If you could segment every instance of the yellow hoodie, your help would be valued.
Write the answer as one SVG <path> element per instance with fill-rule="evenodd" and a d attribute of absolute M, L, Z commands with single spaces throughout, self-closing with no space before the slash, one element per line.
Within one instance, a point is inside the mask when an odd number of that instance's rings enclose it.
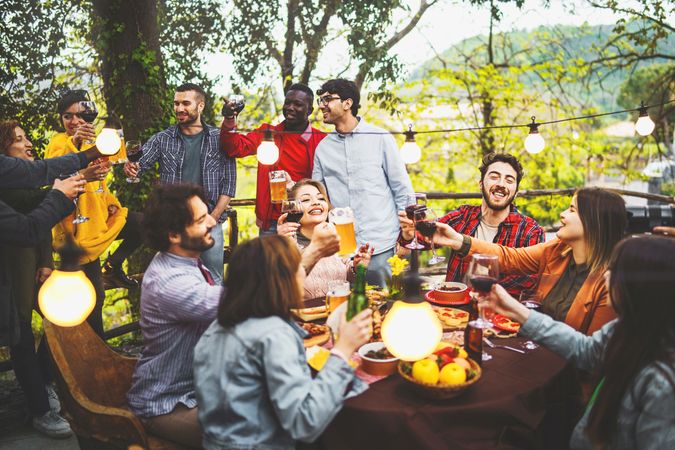
<path fill-rule="evenodd" d="M 73 234 L 76 243 L 84 249 L 85 254 L 80 260 L 81 265 L 98 259 L 116 238 L 125 224 L 128 212 L 128 208 L 123 208 L 115 196 L 108 189 L 106 182 L 102 181 L 104 192 L 100 193 L 95 192 L 99 186 L 99 181 L 86 183 L 85 190 L 78 199 L 78 206 L 80 214 L 89 218 L 89 220 L 79 225 L 72 224 L 75 212 L 67 217 L 53 228 L 53 248 L 59 248 L 65 241 L 66 233 Z M 45 150 L 45 158 L 51 158 L 79 152 L 72 140 L 66 133 L 58 133 L 51 140 Z M 117 206 L 117 210 L 114 215 L 109 215 L 108 210 L 109 205 Z M 84 144 L 81 149 L 84 150 L 90 146 Z"/>

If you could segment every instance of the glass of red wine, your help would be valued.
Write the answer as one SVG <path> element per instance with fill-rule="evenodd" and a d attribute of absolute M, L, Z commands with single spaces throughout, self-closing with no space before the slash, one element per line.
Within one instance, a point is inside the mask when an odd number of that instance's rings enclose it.
<path fill-rule="evenodd" d="M 78 194 L 73 201 L 75 206 L 75 217 L 72 222 L 75 225 L 81 224 L 90 220 L 90 218 L 82 215 L 79 210 L 78 205 L 78 201 L 80 194 Z M 78 175 L 79 173 L 77 172 L 60 174 L 58 177 L 61 181 Z"/>
<path fill-rule="evenodd" d="M 301 202 L 296 200 L 283 200 L 281 206 L 281 212 L 287 214 L 286 221 L 287 222 L 299 223 L 304 214 L 304 210 L 303 206 Z"/>
<path fill-rule="evenodd" d="M 407 196 L 405 211 L 408 219 L 412 220 L 416 230 L 416 220 L 425 218 L 423 213 L 426 209 L 427 198 L 425 193 L 414 193 Z M 411 242 L 403 246 L 409 249 L 415 249 L 420 250 L 426 247 L 418 242 L 416 233 L 415 233 Z"/>
<path fill-rule="evenodd" d="M 497 255 L 476 254 L 472 256 L 466 275 L 467 281 L 472 290 L 471 295 L 477 300 L 481 297 L 488 295 L 493 285 L 497 283 L 499 278 L 499 263 Z M 491 328 L 493 324 L 491 321 L 495 314 L 492 308 L 482 307 L 479 310 L 479 317 L 476 321 L 476 326 L 483 328 Z"/>
<path fill-rule="evenodd" d="M 142 145 L 140 141 L 136 140 L 130 140 L 126 142 L 127 161 L 137 164 L 139 162 L 143 154 L 142 149 Z M 135 177 L 127 177 L 126 180 L 127 183 L 138 183 L 142 180 L 136 175 Z"/>
<path fill-rule="evenodd" d="M 416 211 L 416 215 L 420 214 L 415 220 L 415 227 L 417 231 L 430 241 L 432 256 L 427 263 L 430 265 L 435 265 L 444 262 L 446 258 L 442 256 L 438 256 L 435 250 L 435 247 L 433 243 L 433 236 L 436 230 L 436 224 L 438 217 L 432 209 L 427 208 L 425 209 Z"/>
<path fill-rule="evenodd" d="M 233 94 L 226 98 L 225 103 L 222 110 L 222 115 L 225 117 L 230 117 L 234 115 L 238 115 L 245 107 L 245 99 L 243 95 Z"/>

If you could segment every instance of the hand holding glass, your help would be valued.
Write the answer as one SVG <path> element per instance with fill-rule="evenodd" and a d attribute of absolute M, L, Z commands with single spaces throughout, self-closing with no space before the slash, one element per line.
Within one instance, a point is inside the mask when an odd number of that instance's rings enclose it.
<path fill-rule="evenodd" d="M 416 220 L 425 218 L 421 211 L 426 210 L 426 200 L 427 202 L 426 194 L 422 193 L 415 193 L 407 195 L 405 212 L 408 219 L 413 221 L 413 225 L 416 230 Z M 416 233 L 415 233 L 411 242 L 403 246 L 409 249 L 423 249 L 426 247 L 418 242 Z"/>
<path fill-rule="evenodd" d="M 338 255 L 341 256 L 351 256 L 356 252 L 357 246 L 355 232 L 354 215 L 352 209 L 348 207 L 343 208 L 334 208 L 329 213 L 329 221 L 336 226 L 335 227 L 340 240 Z"/>
<path fill-rule="evenodd" d="M 475 254 L 472 257 L 466 274 L 467 282 L 472 288 L 471 295 L 476 298 L 487 295 L 490 291 L 493 285 L 498 282 L 499 276 L 499 261 L 496 255 Z M 492 327 L 491 321 L 494 316 L 494 311 L 488 307 L 479 307 L 479 317 L 477 321 L 477 326 L 484 328 L 488 328 Z"/>

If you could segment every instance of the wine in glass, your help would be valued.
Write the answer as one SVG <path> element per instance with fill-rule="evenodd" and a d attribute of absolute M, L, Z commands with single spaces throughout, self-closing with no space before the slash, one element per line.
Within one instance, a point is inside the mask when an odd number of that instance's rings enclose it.
<path fill-rule="evenodd" d="M 416 230 L 416 220 L 425 218 L 423 213 L 426 209 L 426 200 L 427 202 L 426 194 L 422 193 L 415 193 L 407 195 L 405 211 L 408 219 L 413 221 L 413 224 Z M 426 248 L 418 242 L 416 233 L 415 233 L 411 242 L 403 246 L 409 249 L 416 249 L 418 250 Z"/>
<path fill-rule="evenodd" d="M 523 289 L 520 294 L 519 299 L 522 304 L 528 308 L 539 312 L 542 306 L 542 301 L 541 296 L 536 289 Z"/>
<path fill-rule="evenodd" d="M 436 230 L 436 224 L 438 217 L 432 209 L 427 208 L 424 210 L 419 210 L 414 213 L 420 216 L 415 219 L 415 227 L 417 231 L 429 240 L 431 246 L 432 256 L 427 263 L 430 265 L 435 265 L 444 262 L 446 258 L 442 256 L 437 255 L 433 241 L 433 236 Z"/>
<path fill-rule="evenodd" d="M 80 194 L 78 194 L 73 201 L 75 206 L 75 217 L 72 222 L 75 225 L 81 224 L 89 220 L 89 217 L 83 216 L 80 212 L 78 206 L 78 201 Z M 77 172 L 61 174 L 58 177 L 61 181 L 78 175 L 79 173 Z"/>
<path fill-rule="evenodd" d="M 227 118 L 238 115 L 245 107 L 245 99 L 243 95 L 232 94 L 226 98 L 225 103 L 222 109 L 222 115 Z"/>
<path fill-rule="evenodd" d="M 472 289 L 471 295 L 476 301 L 481 297 L 488 295 L 493 285 L 497 283 L 499 278 L 499 263 L 497 255 L 476 254 L 472 256 L 466 275 L 467 280 Z M 479 317 L 476 321 L 477 325 L 482 328 L 488 328 L 492 327 L 491 319 L 493 318 L 494 312 L 491 308 L 481 307 L 479 310 Z"/>
<path fill-rule="evenodd" d="M 143 155 L 141 142 L 137 140 L 130 140 L 126 142 L 126 149 L 127 157 L 128 161 L 134 163 L 138 163 Z M 133 177 L 127 177 L 126 180 L 127 183 L 139 183 L 141 179 L 137 176 Z"/>
<path fill-rule="evenodd" d="M 281 213 L 287 213 L 286 221 L 289 222 L 299 223 L 304 213 L 304 210 L 301 202 L 294 200 L 282 200 Z"/>

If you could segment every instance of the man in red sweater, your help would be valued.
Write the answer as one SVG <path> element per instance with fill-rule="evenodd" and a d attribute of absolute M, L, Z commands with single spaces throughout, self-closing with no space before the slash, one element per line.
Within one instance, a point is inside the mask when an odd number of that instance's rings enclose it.
<path fill-rule="evenodd" d="M 314 96 L 312 91 L 307 85 L 296 83 L 287 90 L 283 107 L 283 113 L 285 120 L 276 126 L 264 123 L 254 131 L 244 135 L 236 132 L 236 113 L 233 104 L 226 104 L 223 110 L 225 117 L 222 124 L 220 137 L 223 151 L 230 157 L 238 158 L 255 154 L 264 136 L 264 130 L 269 129 L 283 133 L 274 133 L 274 140 L 279 150 L 279 159 L 274 165 L 258 164 L 257 176 L 256 203 L 255 209 L 260 235 L 276 234 L 277 220 L 281 213 L 279 204 L 272 204 L 270 200 L 269 172 L 275 170 L 285 170 L 294 182 L 304 178 L 311 178 L 315 149 L 326 134 L 310 126 L 308 118 L 312 112 Z"/>

